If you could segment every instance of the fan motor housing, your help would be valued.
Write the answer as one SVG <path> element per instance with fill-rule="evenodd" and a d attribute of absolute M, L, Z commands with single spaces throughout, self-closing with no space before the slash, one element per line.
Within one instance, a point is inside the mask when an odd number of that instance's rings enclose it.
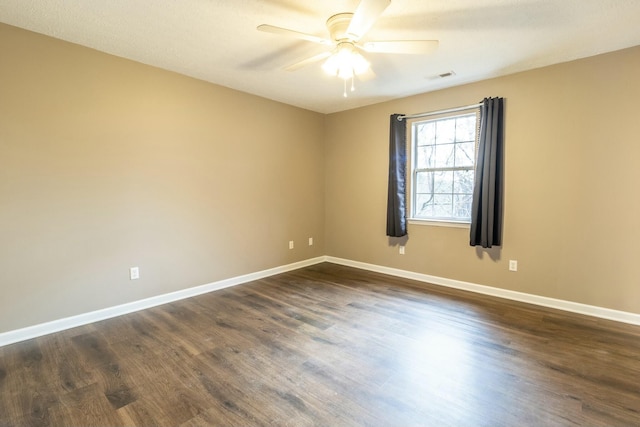
<path fill-rule="evenodd" d="M 347 34 L 347 31 L 354 13 L 340 13 L 332 16 L 328 19 L 326 24 L 332 39 L 336 41 L 347 40 L 352 41 L 352 37 Z"/>

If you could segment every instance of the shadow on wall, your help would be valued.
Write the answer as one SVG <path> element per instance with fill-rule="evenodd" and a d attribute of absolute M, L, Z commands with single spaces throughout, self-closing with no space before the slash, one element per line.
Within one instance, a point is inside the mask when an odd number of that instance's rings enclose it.
<path fill-rule="evenodd" d="M 406 246 L 406 244 L 408 240 L 408 235 L 404 235 L 406 236 L 398 237 L 388 237 L 388 243 L 390 247 L 397 246 Z"/>
<path fill-rule="evenodd" d="M 482 248 L 480 245 L 475 247 L 476 252 L 476 256 L 480 259 L 484 259 L 485 255 L 490 257 L 489 258 L 494 261 L 499 261 L 501 258 L 501 253 L 502 247 L 495 246 L 491 248 Z"/>
<path fill-rule="evenodd" d="M 480 259 L 484 259 L 487 255 L 492 261 L 496 262 L 501 260 L 501 255 L 502 247 L 495 246 L 491 248 L 483 248 L 480 246 L 475 247 L 476 256 Z M 409 237 L 406 235 L 401 237 L 388 237 L 388 244 L 390 247 L 401 246 L 406 246 Z"/>

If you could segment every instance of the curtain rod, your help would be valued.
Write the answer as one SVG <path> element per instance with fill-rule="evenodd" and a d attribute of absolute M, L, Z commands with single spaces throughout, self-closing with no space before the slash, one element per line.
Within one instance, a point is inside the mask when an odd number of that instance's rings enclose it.
<path fill-rule="evenodd" d="M 398 121 L 402 121 L 404 119 L 410 119 L 430 116 L 449 113 L 466 110 L 479 107 L 483 105 L 482 103 L 479 103 L 450 109 L 431 112 L 420 113 L 411 115 L 401 115 L 397 117 Z"/>

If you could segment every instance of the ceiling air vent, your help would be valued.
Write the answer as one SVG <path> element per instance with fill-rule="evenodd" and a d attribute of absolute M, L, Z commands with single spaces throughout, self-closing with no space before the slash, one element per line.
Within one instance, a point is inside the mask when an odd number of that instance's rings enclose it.
<path fill-rule="evenodd" d="M 439 79 L 451 77 L 456 75 L 457 74 L 453 71 L 448 71 L 443 73 L 425 77 L 429 80 L 437 80 Z"/>

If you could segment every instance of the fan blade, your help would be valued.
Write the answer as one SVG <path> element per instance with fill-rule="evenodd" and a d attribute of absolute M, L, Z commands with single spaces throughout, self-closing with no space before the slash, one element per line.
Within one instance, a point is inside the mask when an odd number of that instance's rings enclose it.
<path fill-rule="evenodd" d="M 279 27 L 265 24 L 257 26 L 257 30 L 270 33 L 286 35 L 294 37 L 300 39 L 320 44 L 331 46 L 334 43 L 330 40 L 321 38 L 310 34 L 302 33 L 297 31 Z"/>
<path fill-rule="evenodd" d="M 410 54 L 427 54 L 432 52 L 437 49 L 439 42 L 436 40 L 407 40 L 403 41 L 373 41 L 364 43 L 360 46 L 364 51 L 372 53 Z"/>
<path fill-rule="evenodd" d="M 366 32 L 370 29 L 378 18 L 391 2 L 391 0 L 361 0 L 352 18 L 347 31 L 347 35 L 356 41 L 363 37 Z"/>
<path fill-rule="evenodd" d="M 285 67 L 285 70 L 290 71 L 294 71 L 299 69 L 305 66 L 329 57 L 332 53 L 328 51 L 313 56 L 298 62 Z"/>

